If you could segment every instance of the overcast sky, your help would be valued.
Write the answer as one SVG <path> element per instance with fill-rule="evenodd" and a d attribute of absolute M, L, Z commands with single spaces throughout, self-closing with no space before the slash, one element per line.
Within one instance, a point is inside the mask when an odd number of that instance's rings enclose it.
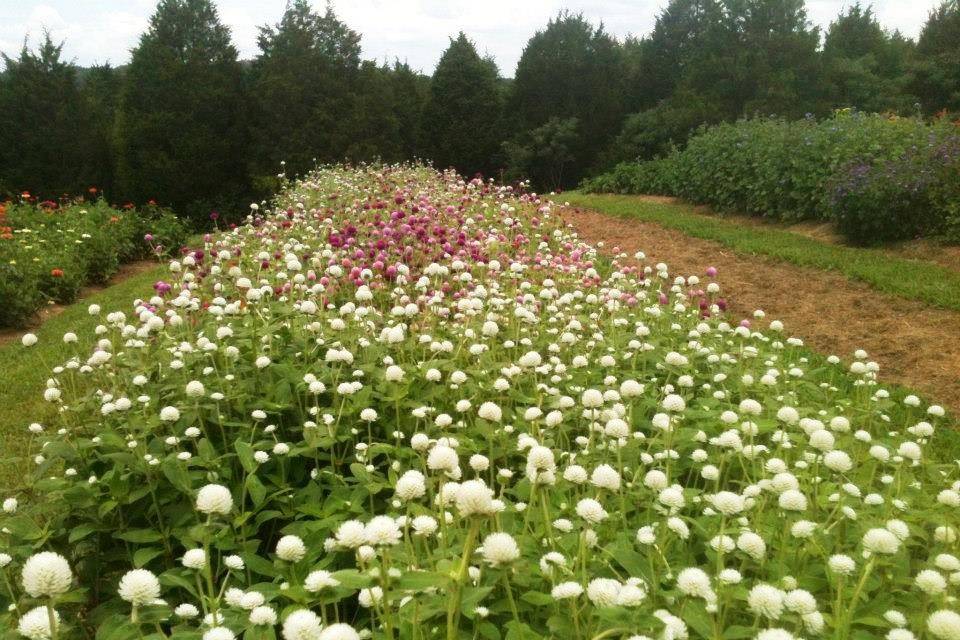
<path fill-rule="evenodd" d="M 609 31 L 619 36 L 648 34 L 658 13 L 668 0 L 339 0 L 333 3 L 338 16 L 361 34 L 364 58 L 391 61 L 396 57 L 407 61 L 415 68 L 430 74 L 448 42 L 447 38 L 463 29 L 482 52 L 493 55 L 503 75 L 511 77 L 527 39 L 562 8 L 581 13 L 595 22 L 603 21 Z M 130 51 L 145 28 L 156 0 L 0 0 L 0 51 L 11 55 L 18 52 L 27 33 L 34 43 L 47 27 L 57 40 L 66 40 L 64 54 L 81 65 L 109 62 L 117 66 L 128 61 Z M 278 22 L 285 5 L 285 0 L 215 0 L 222 19 L 231 29 L 242 58 L 252 58 L 257 54 L 256 39 L 258 25 Z M 873 0 L 874 8 L 883 26 L 916 37 L 929 11 L 941 0 Z M 810 21 L 825 27 L 851 0 L 806 0 Z M 313 5 L 322 10 L 325 0 L 312 0 Z"/>

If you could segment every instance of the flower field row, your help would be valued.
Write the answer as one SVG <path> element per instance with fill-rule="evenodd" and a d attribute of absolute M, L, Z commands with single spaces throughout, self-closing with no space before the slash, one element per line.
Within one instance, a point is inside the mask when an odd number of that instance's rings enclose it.
<path fill-rule="evenodd" d="M 57 638 L 250 640 L 455 639 L 621 639 L 960 638 L 956 598 L 960 576 L 958 467 L 935 459 L 936 429 L 946 424 L 942 408 L 879 386 L 876 365 L 861 351 L 850 362 L 812 357 L 775 319 L 728 319 L 715 269 L 681 277 L 638 256 L 606 259 L 561 223 L 554 204 L 532 194 L 418 167 L 323 168 L 294 184 L 269 207 L 253 207 L 248 223 L 171 262 L 169 280 L 126 310 L 89 309 L 103 321 L 50 375 L 43 397 L 59 409 L 56 422 L 30 425 L 35 469 L 21 493 L 6 500 L 0 520 L 6 622 L 29 640 Z"/>
<path fill-rule="evenodd" d="M 67 303 L 73 301 L 84 285 L 105 282 L 122 263 L 179 248 L 186 237 L 186 229 L 172 214 L 152 206 L 141 210 L 115 209 L 100 200 L 92 202 L 79 202 L 61 206 L 51 202 L 35 205 L 28 202 L 0 204 L 0 326 L 22 326 L 47 302 Z"/>
<path fill-rule="evenodd" d="M 960 122 L 874 115 L 843 110 L 820 122 L 810 117 L 793 121 L 764 117 L 706 127 L 690 138 L 686 147 L 653 160 L 620 164 L 610 171 L 583 184 L 587 191 L 673 195 L 726 212 L 737 212 L 790 222 L 812 219 L 830 220 L 850 244 L 869 245 L 926 236 L 939 236 L 951 242 L 960 242 Z"/>

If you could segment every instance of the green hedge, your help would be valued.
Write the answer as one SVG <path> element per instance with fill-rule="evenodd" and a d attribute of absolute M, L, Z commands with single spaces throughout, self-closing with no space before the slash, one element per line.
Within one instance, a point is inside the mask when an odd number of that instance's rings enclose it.
<path fill-rule="evenodd" d="M 63 206 L 48 202 L 39 205 L 27 202 L 0 204 L 0 327 L 23 327 L 43 305 L 49 302 L 68 303 L 75 300 L 84 285 L 105 283 L 123 263 L 179 249 L 186 237 L 186 226 L 168 211 L 152 206 L 137 210 L 118 210 L 101 201 L 73 203 Z"/>
<path fill-rule="evenodd" d="M 848 240 L 861 245 L 925 235 L 941 234 L 960 241 L 960 132 L 955 124 L 943 120 L 930 124 L 918 118 L 903 118 L 844 111 L 820 122 L 810 118 L 794 121 L 770 118 L 757 118 L 700 129 L 683 150 L 677 150 L 663 158 L 643 163 L 625 163 L 581 185 L 585 191 L 674 195 L 696 203 L 708 204 L 721 211 L 734 211 L 791 222 L 801 220 L 833 220 Z"/>

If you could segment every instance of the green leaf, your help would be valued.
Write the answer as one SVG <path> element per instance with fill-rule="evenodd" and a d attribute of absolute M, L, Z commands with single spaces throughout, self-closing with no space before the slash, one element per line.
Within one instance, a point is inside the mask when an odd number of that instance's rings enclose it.
<path fill-rule="evenodd" d="M 144 547 L 146 548 L 141 548 L 136 551 L 133 556 L 133 563 L 136 568 L 141 568 L 148 564 L 149 562 L 163 553 L 163 549 L 155 547 Z"/>
<path fill-rule="evenodd" d="M 334 572 L 331 577 L 335 579 L 344 587 L 352 589 L 360 589 L 368 587 L 372 582 L 372 578 L 357 571 L 348 569 Z"/>
<path fill-rule="evenodd" d="M 435 587 L 446 584 L 447 580 L 447 576 L 430 572 L 406 572 L 397 582 L 397 588 L 405 590 L 417 591 Z"/>
<path fill-rule="evenodd" d="M 44 533 L 34 521 L 34 520 L 24 515 L 20 515 L 7 519 L 4 523 L 4 527 L 10 531 L 15 536 L 23 540 L 36 540 L 42 537 Z"/>
<path fill-rule="evenodd" d="M 97 530 L 91 525 L 79 525 L 71 530 L 67 540 L 71 543 L 73 543 L 82 539 L 90 535 Z"/>
<path fill-rule="evenodd" d="M 239 439 L 234 442 L 234 448 L 238 454 L 238 458 L 245 471 L 249 474 L 254 474 L 258 466 L 254 458 L 254 450 L 253 446 Z"/>
<path fill-rule="evenodd" d="M 255 507 L 262 505 L 266 497 L 267 491 L 264 485 L 256 475 L 248 475 L 245 483 L 246 489 Z"/>
<path fill-rule="evenodd" d="M 506 624 L 507 632 L 504 640 L 540 640 L 542 637 L 534 631 L 526 624 L 515 621 L 511 621 Z"/>
<path fill-rule="evenodd" d="M 173 458 L 171 458 L 164 461 L 161 466 L 164 475 L 174 487 L 185 493 L 193 493 L 192 482 L 185 463 Z"/>
<path fill-rule="evenodd" d="M 274 628 L 271 626 L 256 625 L 248 628 L 244 633 L 244 640 L 275 640 L 276 637 Z"/>
<path fill-rule="evenodd" d="M 163 539 L 160 533 L 151 529 L 140 529 L 136 530 L 131 530 L 119 533 L 115 533 L 114 537 L 122 540 L 138 544 L 142 544 L 161 541 Z"/>
<path fill-rule="evenodd" d="M 521 600 L 537 606 L 544 606 L 552 604 L 555 600 L 548 594 L 535 591 L 530 591 L 522 594 L 520 597 Z"/>

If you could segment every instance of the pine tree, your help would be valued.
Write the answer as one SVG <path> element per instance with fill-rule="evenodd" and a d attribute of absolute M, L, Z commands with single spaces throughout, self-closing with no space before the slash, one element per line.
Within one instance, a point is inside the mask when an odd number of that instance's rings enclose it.
<path fill-rule="evenodd" d="M 555 124 L 540 133 L 562 132 L 566 147 L 571 130 L 576 132 L 576 140 L 568 144 L 572 159 L 564 165 L 563 176 L 564 186 L 575 184 L 593 163 L 601 150 L 620 128 L 625 113 L 624 86 L 625 61 L 622 47 L 600 26 L 595 28 L 583 16 L 564 12 L 550 21 L 545 29 L 536 33 L 528 42 L 518 63 L 510 100 L 510 112 L 516 119 L 516 127 L 522 132 L 533 132 L 554 119 Z M 521 139 L 527 134 L 523 133 L 515 143 L 523 145 L 532 143 Z M 576 126 L 570 126 L 570 119 L 576 120 Z"/>
<path fill-rule="evenodd" d="M 242 71 L 228 28 L 220 23 L 212 0 L 160 0 L 147 30 L 141 37 L 126 72 L 116 131 L 118 151 L 118 177 L 124 197 L 139 202 L 154 199 L 163 205 L 172 205 L 179 214 L 201 223 L 215 206 L 242 213 L 241 202 L 249 188 L 245 162 L 247 125 L 243 117 L 245 106 Z"/>
<path fill-rule="evenodd" d="M 424 131 L 427 154 L 438 168 L 455 167 L 467 176 L 479 172 L 489 175 L 497 166 L 496 155 L 499 149 L 501 134 L 499 129 L 502 107 L 502 94 L 498 85 L 498 71 L 494 61 L 480 57 L 471 41 L 461 32 L 450 44 L 439 61 L 431 81 L 429 94 L 424 109 Z"/>
<path fill-rule="evenodd" d="M 329 6 L 323 14 L 314 13 L 307 0 L 292 0 L 278 25 L 261 28 L 258 40 L 260 54 L 253 64 L 252 101 L 255 106 L 254 143 L 257 172 L 273 173 L 283 159 L 289 172 L 298 173 L 311 169 L 317 161 L 327 162 L 343 159 L 354 140 L 346 124 L 354 115 L 352 109 L 357 99 L 354 93 L 362 80 L 360 74 L 360 36 L 337 18 Z"/>
<path fill-rule="evenodd" d="M 108 64 L 85 69 L 79 79 L 84 118 L 83 129 L 81 136 L 82 142 L 83 174 L 86 186 L 97 190 L 111 198 L 115 195 L 115 163 L 113 143 L 113 132 L 119 97 L 122 87 L 122 77 L 119 71 Z"/>
<path fill-rule="evenodd" d="M 947 0 L 929 15 L 917 43 L 917 60 L 914 70 L 914 79 L 912 86 L 925 113 L 932 114 L 942 110 L 960 112 L 960 0 Z"/>
<path fill-rule="evenodd" d="M 908 111 L 914 99 L 904 93 L 907 80 L 906 69 L 912 46 L 897 33 L 888 34 L 878 22 L 871 7 L 864 8 L 857 2 L 844 11 L 831 24 L 826 34 L 823 51 L 826 108 L 855 107 L 863 111 L 878 112 L 890 110 Z"/>
<path fill-rule="evenodd" d="M 819 30 L 811 26 L 807 18 L 804 0 L 725 0 L 725 24 L 728 40 L 712 58 L 720 62 L 716 68 L 724 71 L 709 81 L 719 88 L 715 99 L 728 110 L 741 115 L 776 115 L 788 117 L 801 117 L 817 103 L 822 89 L 817 80 L 820 76 L 820 59 L 818 55 Z"/>
<path fill-rule="evenodd" d="M 55 44 L 47 32 L 36 51 L 31 51 L 25 43 L 18 57 L 14 58 L 2 55 L 6 70 L 0 77 L 0 183 L 0 188 L 16 192 L 27 191 L 36 196 L 55 200 L 64 195 L 73 196 L 85 187 L 82 145 L 84 109 L 77 83 L 77 67 L 62 59 L 63 43 Z"/>

